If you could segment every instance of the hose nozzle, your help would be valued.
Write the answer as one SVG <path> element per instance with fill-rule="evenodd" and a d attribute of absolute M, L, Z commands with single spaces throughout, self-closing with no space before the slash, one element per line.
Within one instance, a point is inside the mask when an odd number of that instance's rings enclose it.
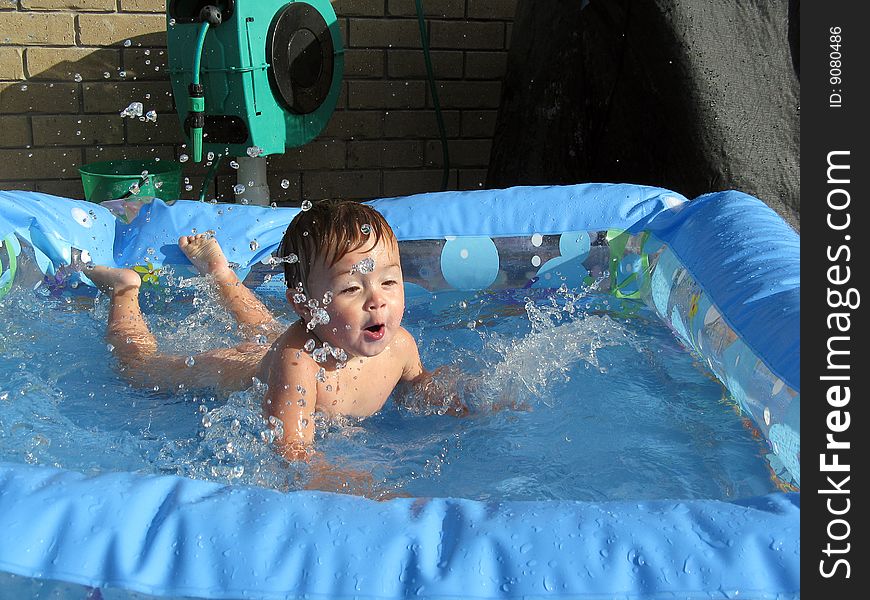
<path fill-rule="evenodd" d="M 190 132 L 194 162 L 198 163 L 202 160 L 204 117 L 204 109 L 205 103 L 203 86 L 201 84 L 193 83 L 189 87 L 189 113 L 188 117 L 190 124 Z"/>

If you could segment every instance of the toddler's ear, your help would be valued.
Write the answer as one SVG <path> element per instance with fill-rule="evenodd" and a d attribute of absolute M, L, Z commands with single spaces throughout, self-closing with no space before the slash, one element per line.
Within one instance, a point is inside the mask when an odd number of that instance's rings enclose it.
<path fill-rule="evenodd" d="M 295 313 L 304 320 L 310 318 L 310 311 L 306 304 L 297 303 L 294 299 L 296 292 L 288 288 L 285 293 L 288 303 L 292 306 Z"/>

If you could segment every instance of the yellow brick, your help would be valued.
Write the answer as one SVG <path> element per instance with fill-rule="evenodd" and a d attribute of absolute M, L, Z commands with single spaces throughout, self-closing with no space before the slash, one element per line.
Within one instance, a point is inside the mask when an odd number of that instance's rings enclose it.
<path fill-rule="evenodd" d="M 89 83 L 83 85 L 84 95 L 84 112 L 89 113 L 119 113 L 133 101 L 143 102 L 144 111 L 155 110 L 161 115 L 165 112 L 174 111 L 174 104 L 169 81 L 154 82 L 137 82 Z"/>
<path fill-rule="evenodd" d="M 169 76 L 167 71 L 168 57 L 168 49 L 158 48 L 154 49 L 144 48 L 131 48 L 123 49 L 122 56 L 127 78 L 139 80 L 166 80 Z"/>
<path fill-rule="evenodd" d="M 175 159 L 175 146 L 149 146 L 145 147 L 137 146 L 124 145 L 122 146 L 94 146 L 85 148 L 85 163 L 98 162 L 112 160 L 141 159 L 150 159 L 171 160 Z"/>
<path fill-rule="evenodd" d="M 131 40 L 135 45 L 166 47 L 166 19 L 164 15 L 130 14 L 82 14 L 78 16 L 80 44 L 87 46 L 104 46 L 121 45 L 127 40 Z"/>
<path fill-rule="evenodd" d="M 180 124 L 177 117 L 174 113 L 166 113 L 158 116 L 158 122 L 129 121 L 127 128 L 127 139 L 129 144 L 140 144 L 144 146 L 143 150 L 154 145 L 169 144 L 180 144 L 185 141 Z"/>
<path fill-rule="evenodd" d="M 33 116 L 33 137 L 35 146 L 67 145 L 72 146 L 91 146 L 103 144 L 120 144 L 124 142 L 124 130 L 122 117 L 113 115 L 73 115 L 55 116 Z"/>
<path fill-rule="evenodd" d="M 37 187 L 36 182 L 30 181 L 25 182 L 23 181 L 0 181 L 0 190 L 15 191 L 36 191 Z"/>
<path fill-rule="evenodd" d="M 74 83 L 0 83 L 0 113 L 4 114 L 25 113 L 74 113 L 79 111 L 79 85 Z"/>
<path fill-rule="evenodd" d="M 120 50 L 107 49 L 73 48 L 28 48 L 25 52 L 27 71 L 30 78 L 75 81 L 77 74 L 83 80 L 119 79 L 120 65 Z M 105 73 L 109 73 L 109 78 L 105 77 Z"/>
<path fill-rule="evenodd" d="M 6 150 L 0 149 L 0 180 L 13 180 L 42 179 L 71 177 L 77 173 L 77 168 L 81 159 L 81 149 L 43 148 L 34 148 L 19 150 Z"/>
<path fill-rule="evenodd" d="M 37 181 L 36 186 L 37 191 L 56 196 L 75 199 L 84 199 L 84 192 L 80 175 L 74 179 L 45 180 Z M 71 174 L 67 171 L 66 175 Z"/>
<path fill-rule="evenodd" d="M 13 47 L 0 47 L 0 79 L 7 80 L 19 80 L 24 79 L 23 60 L 22 49 Z"/>
<path fill-rule="evenodd" d="M 36 45 L 71 45 L 75 43 L 74 28 L 74 15 L 64 13 L 30 13 L 6 12 L 0 20 L 0 43 L 5 44 Z"/>
<path fill-rule="evenodd" d="M 120 5 L 120 9 L 124 12 L 144 12 L 165 13 L 167 6 L 166 0 L 121 0 Z"/>
<path fill-rule="evenodd" d="M 0 131 L 2 131 L 2 135 L 0 135 L 0 147 L 22 147 L 31 144 L 30 126 L 29 117 L 25 115 L 18 115 L 14 116 L 0 116 Z"/>
<path fill-rule="evenodd" d="M 21 7 L 30 10 L 69 10 L 92 11 L 111 11 L 115 10 L 116 6 L 115 0 L 21 0 Z"/>

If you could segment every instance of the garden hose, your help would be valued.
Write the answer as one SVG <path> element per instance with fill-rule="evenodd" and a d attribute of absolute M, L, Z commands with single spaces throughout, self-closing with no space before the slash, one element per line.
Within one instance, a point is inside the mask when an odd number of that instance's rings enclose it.
<path fill-rule="evenodd" d="M 202 159 L 203 134 L 204 122 L 204 109 L 205 103 L 203 87 L 200 82 L 200 72 L 202 56 L 206 34 L 210 25 L 209 20 L 203 20 L 199 30 L 194 55 L 192 81 L 189 87 L 189 105 L 190 135 L 194 162 L 199 163 Z"/>
<path fill-rule="evenodd" d="M 448 186 L 449 172 L 449 154 L 445 128 L 434 78 L 434 73 L 431 60 L 423 11 L 422 0 L 415 0 L 423 50 L 429 86 L 432 97 L 441 140 L 443 160 L 442 191 L 446 191 Z"/>
<path fill-rule="evenodd" d="M 224 155 L 222 154 L 217 154 L 201 185 L 199 196 L 199 201 L 204 202 L 210 184 L 214 179 L 219 166 L 220 162 Z"/>

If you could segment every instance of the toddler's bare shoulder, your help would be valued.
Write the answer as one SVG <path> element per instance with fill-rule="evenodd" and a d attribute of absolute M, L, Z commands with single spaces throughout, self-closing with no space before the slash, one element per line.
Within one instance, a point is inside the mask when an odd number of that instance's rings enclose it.
<path fill-rule="evenodd" d="M 407 345 L 412 345 L 416 348 L 416 341 L 412 334 L 405 329 L 404 327 L 400 327 L 397 333 L 396 338 L 397 341 L 404 346 Z"/>

